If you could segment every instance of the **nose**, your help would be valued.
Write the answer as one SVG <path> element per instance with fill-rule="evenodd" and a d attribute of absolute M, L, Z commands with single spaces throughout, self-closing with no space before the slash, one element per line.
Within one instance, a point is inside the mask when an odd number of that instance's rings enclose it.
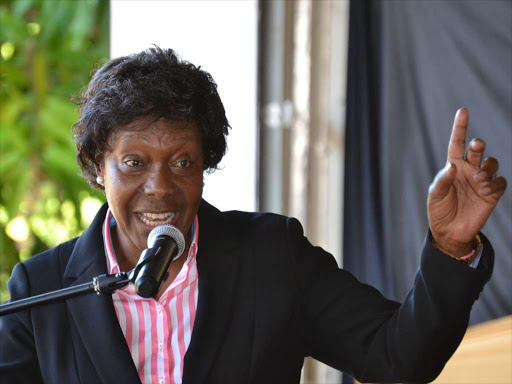
<path fill-rule="evenodd" d="M 145 194 L 153 196 L 158 199 L 162 199 L 174 193 L 176 187 L 174 178 L 171 172 L 168 167 L 164 166 L 158 166 L 151 170 L 148 174 L 148 176 L 144 186 L 144 190 Z"/>

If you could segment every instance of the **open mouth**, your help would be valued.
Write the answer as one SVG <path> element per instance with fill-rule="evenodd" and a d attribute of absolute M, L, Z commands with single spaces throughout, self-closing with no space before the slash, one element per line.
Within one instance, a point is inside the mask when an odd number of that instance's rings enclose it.
<path fill-rule="evenodd" d="M 155 213 L 149 213 L 139 212 L 137 214 L 140 220 L 145 224 L 149 226 L 155 226 L 169 224 L 172 222 L 175 217 L 175 212 Z"/>

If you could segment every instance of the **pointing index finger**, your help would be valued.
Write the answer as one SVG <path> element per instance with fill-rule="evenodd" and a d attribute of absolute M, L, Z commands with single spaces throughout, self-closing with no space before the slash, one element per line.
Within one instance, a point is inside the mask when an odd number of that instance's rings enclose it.
<path fill-rule="evenodd" d="M 453 127 L 448 148 L 448 160 L 464 158 L 465 150 L 467 128 L 469 117 L 469 111 L 465 108 L 460 108 L 457 112 L 455 116 Z"/>

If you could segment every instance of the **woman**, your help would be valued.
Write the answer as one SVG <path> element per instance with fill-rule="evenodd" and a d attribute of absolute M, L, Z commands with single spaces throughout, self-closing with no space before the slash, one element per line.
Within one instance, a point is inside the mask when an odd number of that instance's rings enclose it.
<path fill-rule="evenodd" d="M 173 51 L 154 48 L 138 54 L 112 60 L 96 73 L 83 96 L 80 118 L 74 129 L 78 161 L 89 184 L 104 191 L 108 201 L 83 235 L 15 266 L 9 285 L 12 300 L 90 281 L 99 274 L 132 270 L 145 247 L 148 233 L 156 226 L 169 223 L 179 228 L 186 236 L 186 255 L 174 262 L 155 299 L 138 298 L 131 285 L 111 296 L 84 296 L 0 318 L 0 378 L 1 382 L 116 383 L 162 382 L 209 383 L 299 383 L 304 356 L 312 356 L 363 381 L 397 382 L 434 380 L 456 348 L 466 330 L 471 307 L 491 275 L 493 260 L 492 246 L 483 235 L 477 236 L 505 189 L 505 179 L 495 177 L 499 163 L 491 157 L 481 164 L 485 144 L 481 139 L 472 140 L 465 158 L 465 141 L 468 112 L 463 108 L 457 113 L 448 152 L 448 166 L 437 175 L 429 191 L 428 209 L 430 229 L 413 289 L 402 305 L 384 298 L 379 292 L 338 268 L 332 256 L 308 243 L 297 220 L 267 213 L 221 212 L 202 200 L 203 172 L 215 169 L 224 154 L 229 126 L 214 82 L 209 74 L 179 59 Z"/>

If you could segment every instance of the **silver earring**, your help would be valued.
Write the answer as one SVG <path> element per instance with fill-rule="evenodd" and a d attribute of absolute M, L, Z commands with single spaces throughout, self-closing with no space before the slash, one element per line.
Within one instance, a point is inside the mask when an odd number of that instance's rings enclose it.
<path fill-rule="evenodd" d="M 97 184 L 102 185 L 103 185 L 104 181 L 103 177 L 101 176 L 97 176 L 96 180 Z"/>

